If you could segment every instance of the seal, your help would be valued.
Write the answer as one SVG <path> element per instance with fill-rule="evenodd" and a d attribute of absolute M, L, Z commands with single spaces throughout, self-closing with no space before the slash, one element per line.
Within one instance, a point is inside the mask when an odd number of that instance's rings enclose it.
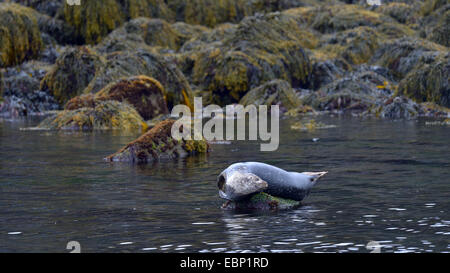
<path fill-rule="evenodd" d="M 264 192 L 273 196 L 299 201 L 303 200 L 310 192 L 313 187 L 321 177 L 329 172 L 289 172 L 274 166 L 268 164 L 257 162 L 242 162 L 233 164 L 227 168 L 218 176 L 217 180 L 220 197 L 232 201 L 239 201 L 259 192 Z"/>

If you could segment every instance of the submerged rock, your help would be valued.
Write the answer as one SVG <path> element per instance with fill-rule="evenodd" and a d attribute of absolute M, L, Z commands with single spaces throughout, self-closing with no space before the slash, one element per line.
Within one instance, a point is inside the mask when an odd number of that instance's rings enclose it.
<path fill-rule="evenodd" d="M 0 3 L 0 68 L 17 65 L 26 60 L 29 60 L 38 57 L 43 45 L 41 35 L 37 21 L 36 14 L 37 12 L 30 8 L 15 4 L 5 3 Z"/>
<path fill-rule="evenodd" d="M 147 125 L 136 110 L 132 106 L 125 102 L 111 101 L 102 101 L 97 103 L 96 103 L 94 107 L 85 107 L 73 110 L 65 110 L 55 115 L 48 117 L 38 125 L 38 128 L 53 130 L 102 130 L 119 129 L 123 131 L 144 131 L 147 129 Z"/>
<path fill-rule="evenodd" d="M 164 115 L 169 113 L 165 99 L 165 92 L 163 86 L 155 79 L 141 75 L 120 80 L 117 82 L 110 84 L 94 95 L 90 94 L 79 96 L 72 99 L 66 104 L 65 109 L 68 110 L 73 110 L 85 107 L 95 107 L 96 104 L 102 101 L 114 100 L 117 101 L 125 101 L 134 107 L 145 121 L 160 115 Z"/>
<path fill-rule="evenodd" d="M 270 195 L 266 193 L 262 192 L 263 193 L 258 193 L 252 196 L 248 199 L 240 201 L 227 201 L 222 207 L 223 209 L 228 210 L 246 211 L 251 210 L 272 210 L 270 211 L 277 210 L 285 210 L 294 208 L 300 206 L 302 202 L 293 200 L 276 197 Z"/>
<path fill-rule="evenodd" d="M 167 159 L 181 158 L 190 155 L 200 153 L 205 153 L 209 152 L 209 143 L 205 140 L 183 140 L 177 141 L 171 137 L 171 130 L 172 126 L 175 122 L 175 120 L 166 120 L 159 123 L 146 133 L 134 141 L 128 144 L 117 152 L 116 153 L 105 158 L 106 161 L 121 161 L 137 163 L 145 163 Z"/>

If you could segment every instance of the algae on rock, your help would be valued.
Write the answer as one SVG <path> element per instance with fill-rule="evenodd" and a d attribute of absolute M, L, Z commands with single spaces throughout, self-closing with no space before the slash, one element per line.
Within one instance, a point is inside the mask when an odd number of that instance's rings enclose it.
<path fill-rule="evenodd" d="M 105 158 L 108 161 L 121 161 L 137 163 L 147 163 L 167 159 L 171 159 L 180 158 L 199 153 L 205 153 L 209 152 L 209 143 L 205 140 L 176 140 L 172 138 L 171 129 L 176 120 L 166 120 L 159 123 L 154 127 L 134 141 L 128 144 L 117 152 L 116 153 Z"/>
<path fill-rule="evenodd" d="M 47 118 L 38 125 L 38 128 L 54 130 L 104 130 L 117 129 L 123 131 L 144 131 L 147 129 L 147 125 L 137 111 L 132 106 L 125 102 L 111 101 L 103 101 L 96 103 L 94 107 L 86 107 L 73 110 L 65 110 Z"/>
<path fill-rule="evenodd" d="M 63 105 L 70 99 L 82 93 L 94 77 L 97 71 L 99 71 L 103 64 L 102 58 L 89 48 L 84 46 L 82 47 L 68 48 L 57 60 L 52 70 L 48 72 L 41 82 L 41 89 L 48 92 L 55 97 L 58 102 Z"/>
<path fill-rule="evenodd" d="M 32 9 L 16 4 L 4 3 L 0 3 L 0 68 L 17 65 L 26 60 L 29 60 L 38 57 L 43 45 L 43 44 L 36 16 L 37 12 Z"/>

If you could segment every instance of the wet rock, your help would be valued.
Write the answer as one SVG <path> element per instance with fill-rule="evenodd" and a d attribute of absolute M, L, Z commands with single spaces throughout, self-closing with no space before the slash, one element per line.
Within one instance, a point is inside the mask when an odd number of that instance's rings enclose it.
<path fill-rule="evenodd" d="M 77 43 L 86 43 L 93 44 L 97 43 L 110 32 L 118 27 L 129 19 L 143 16 L 150 17 L 157 17 L 170 20 L 173 16 L 171 11 L 168 9 L 163 0 L 98 0 L 96 1 L 87 1 L 79 6 L 71 6 L 66 3 L 64 7 L 63 17 L 65 22 L 74 27 L 77 38 Z"/>
<path fill-rule="evenodd" d="M 398 96 L 396 97 L 387 99 L 383 104 L 377 107 L 374 107 L 363 114 L 363 116 L 368 115 L 374 115 L 378 117 L 390 119 L 412 119 L 418 117 L 421 113 L 421 109 L 419 105 L 411 100 L 405 97 Z"/>
<path fill-rule="evenodd" d="M 14 2 L 23 5 L 30 7 L 42 13 L 52 17 L 57 16 L 59 11 L 60 12 L 62 5 L 63 7 L 63 2 L 61 1 L 47 0 L 10 0 L 10 2 Z"/>
<path fill-rule="evenodd" d="M 354 65 L 365 63 L 370 59 L 379 45 L 381 40 L 382 40 L 386 37 L 375 30 L 374 28 L 364 26 L 328 35 L 323 36 L 320 43 L 321 44 L 317 50 L 324 52 L 331 58 L 341 58 L 348 62 L 349 64 Z"/>
<path fill-rule="evenodd" d="M 13 117 L 22 116 L 42 114 L 43 112 L 58 109 L 59 105 L 55 101 L 52 96 L 40 90 L 40 81 L 51 67 L 47 64 L 42 62 L 32 61 L 18 66 L 0 70 L 0 92 L 3 96 L 3 100 L 0 104 L 0 115 L 4 115 Z"/>
<path fill-rule="evenodd" d="M 164 97 L 165 92 L 163 86 L 156 80 L 152 78 L 144 76 L 138 76 L 120 80 L 118 82 L 110 84 L 94 95 L 90 94 L 79 96 L 72 99 L 66 104 L 65 109 L 68 110 L 73 110 L 85 107 L 94 107 L 98 102 L 111 100 L 120 101 L 125 101 L 134 107 L 144 120 L 148 120 L 160 115 L 164 115 L 169 113 Z"/>
<path fill-rule="evenodd" d="M 173 25 L 162 19 L 136 18 L 126 23 L 121 27 L 110 33 L 97 47 L 98 51 L 104 53 L 108 53 L 116 51 L 129 50 L 135 50 L 142 47 L 149 46 L 154 47 L 156 46 L 169 49 L 176 51 L 188 40 L 206 30 L 207 28 L 199 26 L 193 26 L 180 22 Z"/>
<path fill-rule="evenodd" d="M 85 46 L 81 47 L 67 48 L 57 60 L 53 68 L 46 74 L 41 83 L 41 90 L 47 91 L 51 95 L 61 104 L 65 104 L 68 100 L 83 93 L 81 92 L 86 88 L 102 65 L 102 58 L 91 49 Z"/>
<path fill-rule="evenodd" d="M 279 78 L 288 81 L 294 88 L 308 85 L 312 68 L 309 59 L 301 45 L 307 31 L 299 25 L 294 16 L 277 13 L 247 17 L 240 22 L 234 30 L 224 32 L 224 40 L 207 44 L 200 52 L 196 52 L 193 56 L 192 80 L 202 90 L 210 92 L 212 101 L 218 104 L 223 105 L 239 101 L 249 90 L 258 86 L 267 81 Z"/>
<path fill-rule="evenodd" d="M 376 8 L 377 12 L 387 15 L 393 18 L 398 22 L 403 24 L 412 23 L 416 23 L 419 17 L 418 11 L 416 5 L 413 3 L 392 2 L 384 4 L 384 3 Z"/>
<path fill-rule="evenodd" d="M 106 161 L 121 161 L 137 163 L 145 163 L 168 159 L 180 158 L 199 153 L 207 153 L 209 150 L 209 145 L 206 140 L 183 140 L 177 141 L 171 137 L 171 128 L 175 121 L 176 120 L 165 120 L 158 124 L 146 133 L 134 141 L 128 144 L 117 152 L 116 153 L 105 158 Z"/>
<path fill-rule="evenodd" d="M 311 81 L 311 87 L 316 90 L 325 85 L 330 83 L 335 80 L 342 77 L 346 72 L 349 68 L 349 64 L 344 61 L 340 59 L 334 59 L 330 60 L 318 61 L 313 61 L 313 65 Z"/>
<path fill-rule="evenodd" d="M 436 58 L 436 60 L 430 63 L 426 63 L 416 67 L 416 68 L 406 75 L 405 78 L 400 81 L 398 90 L 400 94 L 404 94 L 418 102 L 433 102 L 446 107 L 450 107 L 450 85 L 449 81 L 450 77 L 450 57 L 448 53 L 446 55 L 440 58 Z"/>
<path fill-rule="evenodd" d="M 448 49 L 434 43 L 418 38 L 403 38 L 387 42 L 377 50 L 369 62 L 369 63 L 389 68 L 396 77 L 401 79 L 408 73 L 416 67 L 429 63 L 441 58 L 447 53 Z"/>
<path fill-rule="evenodd" d="M 421 27 L 420 32 L 421 37 L 426 38 L 432 41 L 445 46 L 449 47 L 450 25 L 450 3 L 443 3 L 446 1 L 426 1 L 422 9 L 422 13 L 426 16 L 421 19 L 419 23 Z M 431 4 L 427 9 L 427 5 L 434 3 L 435 3 L 434 8 Z"/>
<path fill-rule="evenodd" d="M 36 17 L 36 11 L 20 5 L 7 3 L 0 3 L 0 68 L 17 65 L 26 60 L 29 60 L 38 57 L 43 45 Z"/>
<path fill-rule="evenodd" d="M 249 199 L 241 201 L 227 202 L 221 207 L 226 210 L 249 211 L 256 210 L 267 211 L 267 210 L 271 211 L 292 209 L 297 207 L 301 205 L 301 202 L 272 196 L 268 194 L 263 192 L 264 193 L 259 193 L 252 196 Z"/>
<path fill-rule="evenodd" d="M 169 7 L 176 13 L 176 20 L 185 22 L 191 24 L 198 24 L 213 27 L 226 22 L 236 23 L 240 21 L 245 17 L 254 15 L 257 13 L 264 13 L 282 10 L 306 5 L 317 4 L 313 1 L 291 0 L 256 0 L 252 1 L 242 0 L 223 0 L 219 1 L 215 0 L 169 0 L 167 1 Z"/>
<path fill-rule="evenodd" d="M 348 72 L 345 76 L 334 81 L 329 84 L 323 86 L 318 90 L 302 99 L 304 104 L 309 105 L 316 109 L 329 111 L 342 110 L 363 111 L 380 103 L 387 98 L 393 93 L 394 86 L 391 86 L 388 79 L 378 72 L 378 67 L 360 65 L 356 71 Z"/>
<path fill-rule="evenodd" d="M 300 100 L 297 96 L 295 92 L 287 81 L 281 80 L 273 80 L 251 90 L 241 99 L 239 103 L 243 105 L 248 105 L 252 104 L 257 105 L 279 105 L 284 109 L 288 110 L 300 107 L 302 104 Z"/>
<path fill-rule="evenodd" d="M 96 93 L 112 82 L 116 82 L 121 79 L 135 76 L 144 75 L 156 79 L 164 87 L 167 105 L 171 109 L 174 105 L 183 104 L 190 106 L 193 104 L 193 95 L 189 84 L 183 74 L 174 63 L 167 61 L 162 57 L 145 50 L 139 50 L 130 52 L 126 51 L 110 53 L 105 56 L 106 61 L 102 68 L 96 72 L 94 77 L 83 93 Z"/>
<path fill-rule="evenodd" d="M 38 125 L 38 128 L 53 130 L 106 130 L 115 129 L 123 131 L 144 131 L 147 129 L 147 125 L 137 111 L 132 106 L 125 102 L 111 101 L 103 101 L 96 103 L 94 107 L 86 107 L 73 110 L 65 110 L 47 118 Z"/>

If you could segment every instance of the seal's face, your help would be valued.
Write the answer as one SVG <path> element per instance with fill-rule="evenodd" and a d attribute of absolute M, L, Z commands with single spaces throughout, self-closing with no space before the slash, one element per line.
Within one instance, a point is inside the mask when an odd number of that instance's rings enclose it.
<path fill-rule="evenodd" d="M 268 188 L 268 183 L 256 175 L 249 173 L 244 173 L 237 171 L 230 173 L 223 173 L 219 175 L 218 180 L 219 193 L 220 197 L 228 200 L 235 201 L 241 200 L 246 198 L 250 196 L 255 193 L 261 192 Z"/>

